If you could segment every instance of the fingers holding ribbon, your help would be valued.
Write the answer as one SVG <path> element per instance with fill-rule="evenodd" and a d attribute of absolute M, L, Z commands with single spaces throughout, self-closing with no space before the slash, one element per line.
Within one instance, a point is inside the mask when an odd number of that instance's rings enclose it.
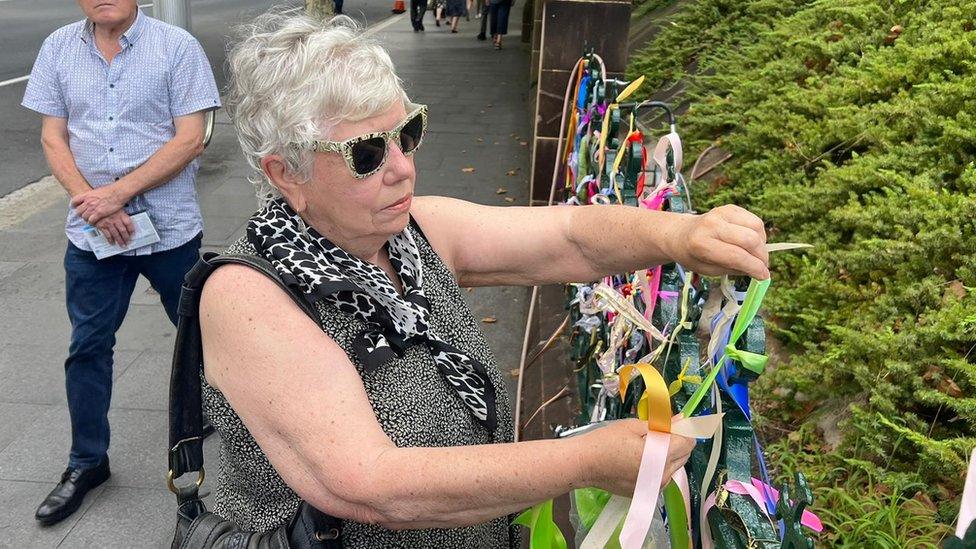
<path fill-rule="evenodd" d="M 647 432 L 632 501 L 623 524 L 619 540 L 622 547 L 641 547 L 653 520 L 653 514 L 646 511 L 655 508 L 662 486 L 670 484 L 675 473 L 683 467 L 695 445 L 694 438 L 711 438 L 721 421 L 721 415 L 714 415 L 686 418 L 679 414 L 672 417 L 670 397 L 663 376 L 650 364 L 635 364 L 621 367 L 619 371 L 621 399 L 625 398 L 633 376 L 637 373 L 643 379 L 647 404 L 638 417 L 647 421 Z M 682 493 L 682 498 L 672 499 L 674 505 L 684 506 L 683 501 L 688 501 L 690 494 Z M 668 509 L 672 513 L 688 514 L 688 508 L 682 509 Z M 679 483 L 679 490 L 687 491 L 687 481 Z M 683 539 L 690 537 L 690 532 L 679 532 Z"/>
<path fill-rule="evenodd" d="M 680 264 L 696 272 L 708 275 L 743 274 L 759 279 L 769 279 L 768 264 L 769 260 L 763 223 L 756 215 L 736 206 L 729 205 L 716 208 L 702 215 L 682 216 L 683 230 L 676 231 L 672 245 L 672 257 Z"/>

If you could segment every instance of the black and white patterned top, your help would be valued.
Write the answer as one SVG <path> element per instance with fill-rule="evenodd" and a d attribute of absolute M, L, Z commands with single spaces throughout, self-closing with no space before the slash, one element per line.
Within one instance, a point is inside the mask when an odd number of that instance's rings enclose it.
<path fill-rule="evenodd" d="M 430 303 L 429 322 L 443 340 L 485 364 L 497 398 L 497 429 L 492 433 L 476 420 L 441 373 L 427 344 L 417 344 L 406 349 L 402 356 L 370 371 L 356 357 L 352 342 L 365 328 L 362 321 L 322 301 L 316 303 L 322 329 L 344 350 L 359 372 L 376 417 L 386 434 L 398 447 L 440 447 L 509 442 L 513 440 L 512 411 L 504 381 L 481 329 L 466 304 L 455 278 L 421 233 L 412 226 L 408 228 L 417 244 L 424 270 L 423 290 Z M 286 523 L 297 509 L 300 499 L 282 480 L 247 429 L 221 393 L 203 381 L 204 410 L 221 436 L 220 463 L 215 493 L 215 512 L 248 530 L 267 531 Z M 342 521 L 342 543 L 344 548 L 514 548 L 519 546 L 519 527 L 511 524 L 513 517 L 509 515 L 475 526 L 449 529 L 391 530 L 374 525 Z M 227 253 L 257 255 L 256 249 L 244 238 L 228 249 Z"/>

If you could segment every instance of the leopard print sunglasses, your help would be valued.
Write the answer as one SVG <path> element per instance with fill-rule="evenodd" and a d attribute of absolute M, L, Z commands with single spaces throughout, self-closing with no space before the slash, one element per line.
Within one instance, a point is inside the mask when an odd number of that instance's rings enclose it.
<path fill-rule="evenodd" d="M 389 140 L 395 140 L 404 156 L 411 156 L 419 147 L 427 130 L 427 105 L 407 105 L 411 110 L 406 118 L 391 131 L 371 133 L 339 142 L 329 141 L 315 141 L 308 147 L 315 152 L 332 152 L 341 154 L 354 177 L 358 179 L 364 179 L 378 172 L 386 162 L 388 155 Z"/>

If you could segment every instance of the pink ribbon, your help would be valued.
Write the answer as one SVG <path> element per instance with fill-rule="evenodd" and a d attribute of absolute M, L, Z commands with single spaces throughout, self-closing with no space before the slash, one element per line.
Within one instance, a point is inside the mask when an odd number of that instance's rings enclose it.
<path fill-rule="evenodd" d="M 624 521 L 619 540 L 622 549 L 639 549 L 643 543 L 655 515 L 670 443 L 670 434 L 651 430 L 645 436 L 645 445 L 632 502 Z M 691 438 L 707 438 L 712 436 L 722 420 L 721 414 L 688 418 L 682 418 L 671 425 L 671 433 Z M 671 477 L 677 484 L 684 498 L 689 527 L 691 523 L 690 512 L 690 492 L 686 471 L 681 467 Z"/>
<path fill-rule="evenodd" d="M 665 199 L 669 197 L 671 193 L 671 187 L 665 187 L 658 191 L 654 196 L 649 199 L 641 201 L 641 205 L 647 209 L 656 210 L 660 210 Z"/>
<path fill-rule="evenodd" d="M 764 491 L 771 496 L 774 502 L 779 502 L 779 492 L 767 484 L 755 478 L 751 478 L 751 483 L 748 484 L 737 480 L 728 480 L 723 487 L 730 493 L 749 496 L 765 516 L 769 517 L 766 508 L 766 501 L 761 492 Z M 804 510 L 801 516 L 801 524 L 806 527 L 816 532 L 822 532 L 824 526 L 818 516 L 808 510 Z M 707 511 L 716 505 L 716 495 L 713 491 L 707 496 L 702 505 L 702 516 L 707 516 Z M 707 528 L 703 528 L 701 535 L 702 549 L 714 549 L 713 541 Z"/>
<path fill-rule="evenodd" d="M 672 302 L 680 296 L 680 292 L 672 291 L 659 291 L 658 294 L 661 299 L 665 301 Z"/>
<path fill-rule="evenodd" d="M 714 549 L 714 543 L 711 536 L 710 529 L 704 521 L 701 523 L 701 545 L 702 549 Z M 716 493 L 711 491 L 702 504 L 702 509 L 701 513 L 703 517 L 707 516 L 707 511 L 716 505 Z"/>
<path fill-rule="evenodd" d="M 662 482 L 665 469 L 670 441 L 670 434 L 649 430 L 645 437 L 645 445 L 631 505 L 627 513 L 619 539 L 621 547 L 632 549 L 642 547 L 643 543 L 655 514 L 658 496 Z"/>
<path fill-rule="evenodd" d="M 650 320 L 656 305 L 659 294 L 662 271 L 662 266 L 657 266 L 652 270 L 648 285 L 649 285 L 650 292 L 645 299 L 645 318 Z"/>
<path fill-rule="evenodd" d="M 776 489 L 756 478 L 751 478 L 751 485 L 737 480 L 728 480 L 723 487 L 731 493 L 742 495 L 748 495 L 763 513 L 769 516 L 766 507 L 766 500 L 763 495 L 763 492 L 772 496 L 774 504 L 779 501 L 780 494 Z M 806 527 L 816 532 L 822 532 L 823 528 L 823 524 L 817 515 L 808 510 L 804 510 L 801 516 L 801 524 Z"/>

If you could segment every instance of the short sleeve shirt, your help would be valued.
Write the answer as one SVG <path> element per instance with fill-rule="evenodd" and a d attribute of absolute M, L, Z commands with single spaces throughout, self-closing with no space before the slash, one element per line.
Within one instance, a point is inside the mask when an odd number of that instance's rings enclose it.
<path fill-rule="evenodd" d="M 59 28 L 44 41 L 32 70 L 22 105 L 44 115 L 67 119 L 70 149 L 80 172 L 93 188 L 111 184 L 143 164 L 175 135 L 174 118 L 221 106 L 219 95 L 210 65 L 200 44 L 185 30 L 151 18 L 139 12 L 135 21 L 120 39 L 121 50 L 109 64 L 95 45 L 92 22 L 85 20 Z M 199 162 L 196 158 L 170 180 L 132 199 L 124 208 L 129 214 L 146 211 L 160 236 L 158 243 L 127 253 L 140 256 L 181 246 L 202 231 L 203 224 L 194 184 Z M 90 250 L 83 236 L 85 221 L 69 208 L 65 232 L 72 243 L 83 250 Z"/>

